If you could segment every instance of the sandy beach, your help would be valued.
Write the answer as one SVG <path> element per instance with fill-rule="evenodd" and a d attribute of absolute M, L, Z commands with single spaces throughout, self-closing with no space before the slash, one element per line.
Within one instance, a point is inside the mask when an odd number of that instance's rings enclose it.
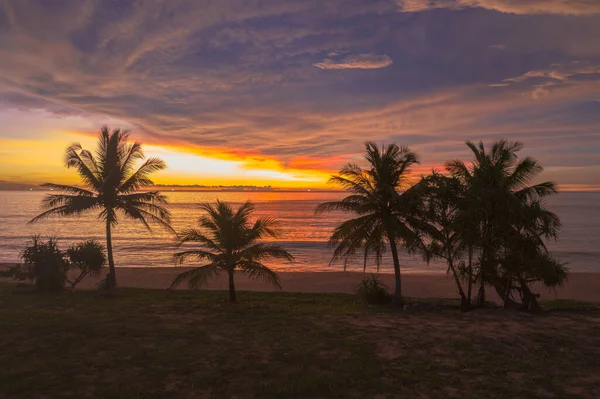
<path fill-rule="evenodd" d="M 357 284 L 365 274 L 358 272 L 341 272 L 279 272 L 284 291 L 293 292 L 353 293 Z M 433 298 L 454 298 L 458 297 L 454 283 L 450 276 L 437 273 L 406 273 L 401 276 L 404 295 L 410 297 Z M 120 287 L 167 289 L 174 278 L 177 274 L 190 269 L 183 267 L 154 267 L 142 268 L 120 267 L 116 269 L 118 282 Z M 540 287 L 535 287 L 542 300 L 559 299 L 572 299 L 586 301 L 600 302 L 600 273 L 572 273 L 567 283 L 554 292 Z M 236 277 L 236 288 L 240 290 L 263 291 L 273 291 L 277 289 L 260 280 L 251 280 L 239 273 Z M 224 273 L 208 282 L 204 289 L 227 289 L 227 279 Z M 88 277 L 78 285 L 76 289 L 93 289 L 102 277 Z M 381 274 L 380 279 L 393 289 L 393 274 Z M 489 300 L 499 300 L 491 288 L 489 294 Z M 1 269 L 11 264 L 0 264 Z M 181 285 L 178 289 L 186 289 L 186 285 Z"/>

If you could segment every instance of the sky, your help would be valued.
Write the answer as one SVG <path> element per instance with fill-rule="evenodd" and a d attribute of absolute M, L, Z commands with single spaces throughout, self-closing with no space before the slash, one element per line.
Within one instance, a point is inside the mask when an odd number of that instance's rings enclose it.
<path fill-rule="evenodd" d="M 70 184 L 78 181 L 74 172 L 63 167 L 64 149 L 74 141 L 92 149 L 101 125 L 130 129 L 132 138 L 143 142 L 147 155 L 162 157 L 170 167 L 154 176 L 156 184 L 269 185 L 277 187 L 326 187 L 327 177 L 347 162 L 360 163 L 365 140 L 406 145 L 418 153 L 421 163 L 414 175 L 442 167 L 446 159 L 471 159 L 465 141 L 517 140 L 526 143 L 522 154 L 536 157 L 545 168 L 541 180 L 553 180 L 566 190 L 600 189 L 600 0 L 56 0 L 0 0 L 0 181 L 38 184 L 47 181 Z"/>

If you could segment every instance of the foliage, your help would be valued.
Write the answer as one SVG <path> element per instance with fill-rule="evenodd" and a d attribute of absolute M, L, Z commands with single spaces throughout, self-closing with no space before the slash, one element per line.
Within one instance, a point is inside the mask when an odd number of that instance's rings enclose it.
<path fill-rule="evenodd" d="M 76 143 L 67 148 L 65 158 L 66 168 L 75 168 L 83 182 L 83 187 L 47 183 L 42 186 L 62 193 L 47 195 L 41 204 L 46 210 L 29 223 L 54 215 L 61 216 L 79 215 L 87 211 L 97 211 L 99 218 L 105 221 L 109 269 L 108 288 L 113 290 L 116 286 L 116 274 L 112 250 L 112 241 L 111 230 L 119 221 L 118 215 L 141 222 L 146 228 L 150 229 L 150 223 L 155 223 L 170 230 L 170 212 L 166 209 L 167 199 L 157 191 L 140 192 L 140 189 L 153 185 L 150 175 L 166 168 L 166 164 L 158 158 L 149 158 L 136 168 L 137 162 L 144 159 L 141 142 L 128 143 L 129 132 L 115 128 L 112 132 L 104 125 L 101 129 L 95 154 Z"/>
<path fill-rule="evenodd" d="M 69 265 L 65 258 L 65 253 L 58 248 L 57 240 L 51 237 L 45 242 L 41 240 L 38 236 L 34 236 L 20 254 L 21 259 L 24 261 L 24 265 L 15 268 L 15 272 L 12 277 L 18 280 L 33 280 L 36 288 L 41 292 L 59 292 L 63 290 Z"/>
<path fill-rule="evenodd" d="M 457 178 L 434 171 L 430 175 L 423 178 L 415 187 L 421 200 L 421 218 L 424 223 L 421 232 L 427 239 L 421 242 L 421 249 L 425 259 L 428 263 L 434 258 L 446 260 L 448 267 L 448 272 L 452 274 L 461 299 L 461 311 L 468 311 L 471 307 L 471 291 L 473 263 L 472 259 L 473 245 L 477 237 L 473 233 L 473 228 L 468 219 L 468 203 L 466 199 L 466 189 Z"/>
<path fill-rule="evenodd" d="M 259 242 L 261 239 L 278 236 L 276 229 L 277 222 L 270 218 L 258 219 L 252 225 L 249 220 L 254 210 L 254 205 L 248 201 L 235 210 L 228 203 L 217 200 L 216 204 L 203 203 L 200 208 L 207 214 L 200 218 L 201 230 L 191 229 L 183 231 L 180 237 L 179 246 L 189 243 L 195 243 L 200 244 L 201 248 L 187 250 L 176 253 L 175 257 L 181 265 L 190 257 L 206 263 L 189 271 L 179 274 L 172 283 L 172 288 L 187 280 L 190 288 L 196 288 L 203 284 L 210 278 L 224 271 L 228 274 L 229 282 L 229 297 L 231 302 L 237 302 L 234 281 L 234 272 L 238 270 L 245 275 L 253 279 L 260 278 L 280 288 L 280 282 L 277 274 L 266 266 L 263 262 L 271 258 L 293 262 L 293 256 L 278 245 Z"/>
<path fill-rule="evenodd" d="M 412 190 L 408 189 L 411 167 L 418 163 L 417 155 L 407 148 L 392 144 L 380 150 L 374 142 L 365 142 L 365 158 L 369 166 L 365 169 L 353 164 L 348 164 L 340 170 L 339 174 L 331 177 L 330 183 L 337 184 L 350 194 L 340 201 L 327 202 L 318 206 L 316 213 L 338 211 L 353 214 L 357 217 L 345 221 L 336 227 L 329 241 L 331 246 L 335 247 L 332 262 L 342 259 L 346 268 L 348 262 L 355 257 L 361 257 L 365 268 L 369 260 L 374 259 L 379 270 L 382 258 L 388 247 L 391 249 L 395 275 L 395 285 L 394 302 L 398 305 L 402 306 L 401 280 L 397 244 L 402 243 L 409 249 L 415 247 L 419 237 L 413 228 L 419 221 L 414 216 L 416 205 Z"/>
<path fill-rule="evenodd" d="M 475 277 L 480 283 L 478 298 L 479 305 L 485 300 L 485 284 L 492 285 L 507 306 L 529 309 L 540 308 L 537 304 L 537 294 L 531 292 L 531 284 L 538 281 L 549 287 L 554 287 L 563 283 L 568 275 L 564 265 L 550 256 L 543 241 L 557 238 L 561 223 L 557 216 L 546 208 L 544 199 L 558 191 L 552 182 L 528 185 L 543 169 L 537 161 L 530 157 L 519 158 L 517 154 L 524 146 L 520 143 L 501 140 L 486 149 L 481 141 L 478 145 L 467 142 L 475 158 L 470 165 L 458 160 L 447 162 L 446 167 L 451 176 L 459 181 L 463 188 L 464 198 L 462 216 L 463 226 L 458 229 L 472 234 L 462 237 L 476 248 L 478 259 L 475 263 L 478 267 Z M 477 234 L 477 239 L 473 241 L 473 233 Z M 517 296 L 521 303 L 516 302 Z"/>
<path fill-rule="evenodd" d="M 388 292 L 387 287 L 379 278 L 378 274 L 370 274 L 364 277 L 358 285 L 356 290 L 358 295 L 367 303 L 376 304 L 383 304 L 391 302 L 391 297 Z"/>
<path fill-rule="evenodd" d="M 103 246 L 94 240 L 85 241 L 71 247 L 65 251 L 60 250 L 56 239 L 51 237 L 46 241 L 41 240 L 38 236 L 33 236 L 31 240 L 23 250 L 20 256 L 24 263 L 16 265 L 0 272 L 0 277 L 10 278 L 19 281 L 26 281 L 33 282 L 37 290 L 44 292 L 62 292 L 67 281 L 71 286 L 71 291 L 86 275 L 99 275 L 107 261 Z M 80 273 L 71 280 L 67 274 L 72 270 L 76 270 Z"/>
<path fill-rule="evenodd" d="M 104 254 L 105 249 L 103 245 L 94 240 L 88 240 L 69 248 L 66 252 L 70 265 L 70 270 L 77 269 L 80 273 L 70 281 L 67 277 L 66 281 L 70 283 L 72 290 L 85 277 L 88 275 L 92 275 L 96 276 L 100 274 L 107 261 L 105 253 Z"/>

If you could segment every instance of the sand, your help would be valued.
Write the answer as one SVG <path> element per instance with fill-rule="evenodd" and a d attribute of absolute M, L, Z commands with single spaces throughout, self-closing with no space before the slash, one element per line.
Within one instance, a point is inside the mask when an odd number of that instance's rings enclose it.
<path fill-rule="evenodd" d="M 364 274 L 360 272 L 341 272 L 279 272 L 284 291 L 297 292 L 353 293 L 359 281 L 363 278 Z M 433 298 L 454 298 L 458 297 L 454 282 L 450 276 L 437 273 L 404 273 L 402 279 L 403 295 L 410 297 Z M 141 268 L 119 267 L 117 271 L 118 284 L 122 287 L 151 288 L 168 288 L 177 274 L 190 269 L 182 267 L 153 267 Z M 535 287 L 540 294 L 543 301 L 556 298 L 600 302 L 600 273 L 573 273 L 566 284 L 553 292 L 541 287 Z M 236 277 L 236 286 L 237 290 L 272 291 L 277 289 L 259 280 L 250 280 L 239 273 Z M 227 289 L 227 280 L 226 275 L 222 274 L 206 284 L 206 289 Z M 85 279 L 78 285 L 78 289 L 93 289 L 101 278 L 90 277 Z M 380 274 L 381 280 L 387 284 L 391 290 L 394 286 L 393 274 Z M 498 299 L 490 288 L 489 299 L 493 301 Z M 8 266 L 10 264 L 0 264 L 0 268 Z M 186 285 L 182 285 L 180 289 L 185 289 Z"/>

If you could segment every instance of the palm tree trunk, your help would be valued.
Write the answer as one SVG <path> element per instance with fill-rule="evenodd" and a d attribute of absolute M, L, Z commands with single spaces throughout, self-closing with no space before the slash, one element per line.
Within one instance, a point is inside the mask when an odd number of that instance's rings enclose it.
<path fill-rule="evenodd" d="M 509 272 L 507 277 L 507 281 L 504 294 L 504 308 L 508 308 L 509 306 L 510 292 L 511 288 L 512 276 L 510 272 Z"/>
<path fill-rule="evenodd" d="M 237 303 L 236 293 L 235 289 L 234 278 L 234 273 L 233 269 L 228 271 L 229 277 L 229 301 L 232 303 Z"/>
<path fill-rule="evenodd" d="M 106 223 L 106 231 L 107 251 L 109 267 L 109 272 L 106 283 L 106 287 L 108 291 L 115 291 L 116 287 L 116 271 L 113 257 L 112 240 L 111 229 L 111 225 L 108 217 Z"/>
<path fill-rule="evenodd" d="M 458 273 L 455 268 L 452 261 L 449 261 L 449 266 L 451 270 L 457 287 L 459 291 L 459 293 L 461 300 L 461 305 L 460 309 L 461 313 L 466 312 L 470 310 L 470 300 L 467 300 L 467 298 L 462 286 Z"/>
<path fill-rule="evenodd" d="M 395 277 L 395 291 L 392 300 L 393 305 L 402 308 L 404 307 L 404 302 L 402 297 L 401 280 L 401 274 L 397 248 L 394 235 L 388 231 L 388 237 L 390 244 L 392 255 L 394 267 Z"/>
<path fill-rule="evenodd" d="M 477 296 L 476 303 L 477 307 L 481 307 L 485 306 L 486 295 L 485 288 L 485 284 L 486 280 L 484 275 L 485 271 L 488 266 L 487 261 L 488 258 L 484 256 L 480 264 L 479 281 L 480 287 L 479 285 L 479 290 Z"/>
<path fill-rule="evenodd" d="M 471 305 L 473 278 L 473 266 L 472 262 L 473 252 L 473 247 L 469 245 L 468 264 L 468 291 L 467 295 L 469 304 Z"/>

